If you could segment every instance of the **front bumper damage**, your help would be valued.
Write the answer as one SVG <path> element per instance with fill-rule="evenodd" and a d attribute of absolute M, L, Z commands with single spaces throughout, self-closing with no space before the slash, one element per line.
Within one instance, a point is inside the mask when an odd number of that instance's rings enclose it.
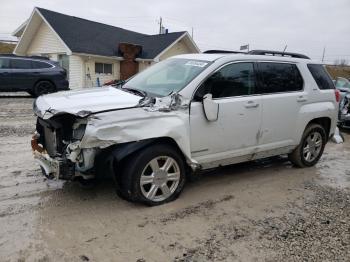
<path fill-rule="evenodd" d="M 59 157 L 54 157 L 56 158 L 51 157 L 48 153 L 39 142 L 38 138 L 38 134 L 34 134 L 31 141 L 31 145 L 35 161 L 38 163 L 41 168 L 43 173 L 47 178 L 51 179 L 55 179 L 70 180 L 78 176 L 84 176 L 84 175 L 76 171 L 75 164 L 67 159 Z"/>
<path fill-rule="evenodd" d="M 350 127 L 350 93 L 347 93 L 342 100 L 339 107 L 339 118 L 338 120 L 339 126 L 344 127 Z"/>
<path fill-rule="evenodd" d="M 42 170 L 46 177 L 50 178 L 51 179 L 56 178 L 54 179 L 59 179 L 60 169 L 60 165 L 59 161 L 54 159 L 50 157 L 44 148 L 38 142 L 38 135 L 34 134 L 31 141 L 31 145 L 34 157 L 34 158 L 38 163 L 42 169 Z"/>

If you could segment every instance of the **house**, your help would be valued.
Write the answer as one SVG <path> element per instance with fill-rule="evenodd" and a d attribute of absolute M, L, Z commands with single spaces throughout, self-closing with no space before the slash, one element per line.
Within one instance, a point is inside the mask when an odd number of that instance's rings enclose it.
<path fill-rule="evenodd" d="M 187 32 L 178 32 L 154 35 L 149 35 L 131 31 L 105 24 L 63 14 L 40 8 L 34 8 L 30 18 L 12 34 L 20 39 L 13 54 L 30 56 L 34 55 L 45 56 L 58 62 L 67 70 L 71 89 L 78 88 L 96 86 L 100 83 L 116 79 L 125 79 L 155 63 L 174 55 L 188 53 L 198 53 L 199 49 Z"/>

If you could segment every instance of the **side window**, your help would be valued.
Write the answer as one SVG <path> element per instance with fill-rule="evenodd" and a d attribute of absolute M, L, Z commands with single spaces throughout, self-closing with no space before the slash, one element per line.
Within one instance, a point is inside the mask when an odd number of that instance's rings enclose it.
<path fill-rule="evenodd" d="M 208 78 L 198 90 L 195 96 L 195 100 L 201 97 L 208 93 L 212 93 L 213 98 L 223 98 L 228 97 L 248 95 L 254 92 L 255 85 L 254 68 L 253 63 L 234 63 L 223 67 Z"/>
<path fill-rule="evenodd" d="M 16 59 L 11 59 L 10 61 L 10 65 L 11 69 L 30 69 L 32 68 L 31 61 L 32 60 Z"/>
<path fill-rule="evenodd" d="M 307 66 L 311 73 L 319 88 L 320 89 L 324 90 L 327 89 L 333 89 L 335 88 L 333 83 L 326 70 L 323 65 L 313 64 L 308 64 Z"/>
<path fill-rule="evenodd" d="M 303 89 L 303 80 L 301 75 L 296 65 L 292 64 L 280 63 L 264 62 L 260 62 L 262 63 L 258 63 L 259 74 L 260 78 L 260 84 L 257 93 L 264 94 L 285 92 L 298 91 Z"/>
<path fill-rule="evenodd" d="M 42 69 L 49 68 L 52 66 L 47 63 L 38 61 L 32 61 L 32 68 L 35 69 Z"/>
<path fill-rule="evenodd" d="M 0 69 L 9 69 L 10 67 L 9 59 L 5 58 L 0 58 Z"/>

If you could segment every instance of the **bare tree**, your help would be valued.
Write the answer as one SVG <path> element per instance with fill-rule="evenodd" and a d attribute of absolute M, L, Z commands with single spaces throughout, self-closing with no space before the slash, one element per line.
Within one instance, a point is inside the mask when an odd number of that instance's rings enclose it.
<path fill-rule="evenodd" d="M 339 59 L 335 60 L 334 64 L 338 66 L 343 67 L 348 65 L 348 60 L 344 59 Z"/>

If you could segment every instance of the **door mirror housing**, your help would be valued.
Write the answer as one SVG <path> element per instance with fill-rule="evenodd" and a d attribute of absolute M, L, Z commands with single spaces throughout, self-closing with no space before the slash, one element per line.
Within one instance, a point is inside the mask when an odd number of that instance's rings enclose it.
<path fill-rule="evenodd" d="M 219 109 L 219 104 L 215 102 L 212 98 L 212 94 L 207 94 L 203 96 L 203 106 L 205 115 L 208 121 L 217 121 L 218 117 Z"/>

